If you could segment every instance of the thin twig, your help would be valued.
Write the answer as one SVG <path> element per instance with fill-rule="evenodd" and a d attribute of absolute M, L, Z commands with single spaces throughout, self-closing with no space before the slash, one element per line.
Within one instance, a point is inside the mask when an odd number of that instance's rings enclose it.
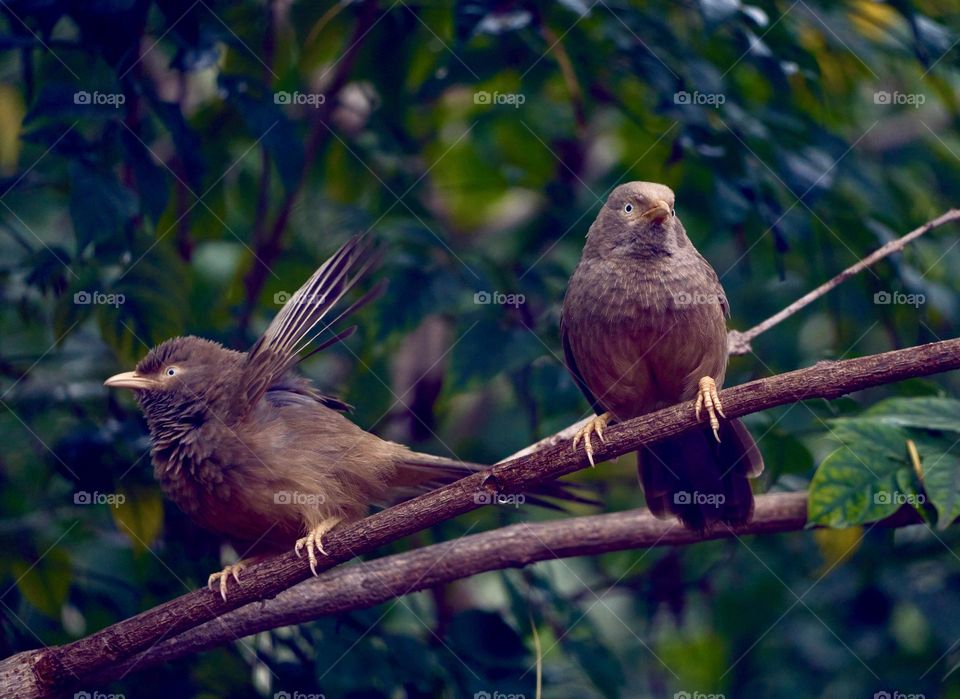
<path fill-rule="evenodd" d="M 353 32 L 348 39 L 344 53 L 338 58 L 335 71 L 324 93 L 324 102 L 313 112 L 311 128 L 305 148 L 303 165 L 298 182 L 286 195 L 271 225 L 262 224 L 261 230 L 255 231 L 255 259 L 258 263 L 251 266 L 244 278 L 245 301 L 238 320 L 238 327 L 242 334 L 248 326 L 254 309 L 267 278 L 268 271 L 282 251 L 282 241 L 296 204 L 315 160 L 332 133 L 327 121 L 338 103 L 338 96 L 347 82 L 364 39 L 375 22 L 377 11 L 377 0 L 365 0 Z"/>
<path fill-rule="evenodd" d="M 828 292 L 847 279 L 888 256 L 903 249 L 909 243 L 933 229 L 960 218 L 960 209 L 950 209 L 950 210 L 899 238 L 888 242 L 871 254 L 849 267 L 767 319 L 746 331 L 729 331 L 728 336 L 728 349 L 731 356 L 751 353 L 751 341 L 762 333 L 778 324 Z"/>

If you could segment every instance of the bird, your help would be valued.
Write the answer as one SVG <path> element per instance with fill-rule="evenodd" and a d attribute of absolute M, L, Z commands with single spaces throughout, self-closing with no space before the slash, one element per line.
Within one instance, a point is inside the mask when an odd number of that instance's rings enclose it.
<path fill-rule="evenodd" d="M 705 411 L 708 424 L 638 449 L 637 468 L 648 507 L 659 519 L 675 516 L 689 529 L 702 532 L 721 522 L 735 526 L 751 520 L 754 502 L 749 480 L 762 474 L 763 459 L 750 433 L 738 419 L 726 420 L 718 391 L 724 380 L 728 358 L 726 320 L 729 315 L 728 301 L 715 270 L 693 245 L 675 211 L 675 194 L 666 184 L 635 181 L 613 188 L 588 232 L 582 255 L 568 284 L 561 309 L 560 331 L 566 366 L 597 415 L 573 436 L 574 451 L 582 440 L 590 465 L 594 465 L 592 434 L 604 442 L 603 432 L 609 423 L 632 418 L 692 399 L 698 422 Z"/>
<path fill-rule="evenodd" d="M 312 574 L 317 575 L 318 554 L 325 555 L 324 538 L 335 526 L 365 517 L 372 506 L 388 506 L 484 469 L 483 465 L 416 452 L 367 432 L 344 416 L 351 406 L 316 389 L 310 381 L 295 371 L 301 352 L 334 326 L 383 292 L 383 283 L 376 285 L 330 319 L 332 310 L 373 265 L 377 257 L 362 234 L 346 241 L 287 301 L 263 333 L 246 352 L 231 350 L 216 342 L 193 336 L 171 338 L 151 349 L 132 371 L 116 374 L 104 382 L 107 387 L 131 389 L 147 421 L 154 474 L 165 494 L 199 526 L 223 535 L 249 552 L 246 558 L 210 575 L 207 585 L 226 601 L 230 576 L 239 586 L 241 571 L 264 556 L 293 548 L 298 556 L 306 554 Z M 533 504 L 553 506 L 541 496 L 580 501 L 565 483 L 545 483 L 525 499 Z M 351 326 L 319 344 L 305 358 L 351 336 L 357 327 Z"/>

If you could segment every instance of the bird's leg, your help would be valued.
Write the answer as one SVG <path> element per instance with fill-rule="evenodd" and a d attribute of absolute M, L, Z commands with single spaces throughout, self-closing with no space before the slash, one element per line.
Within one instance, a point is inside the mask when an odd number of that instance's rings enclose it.
<path fill-rule="evenodd" d="M 323 546 L 322 537 L 336 526 L 342 521 L 342 517 L 329 517 L 309 531 L 306 536 L 298 539 L 295 545 L 295 552 L 299 558 L 301 555 L 301 550 L 305 547 L 307 552 L 310 568 L 313 575 L 317 575 L 316 567 L 318 561 L 316 551 L 326 556 L 327 554 Z"/>
<path fill-rule="evenodd" d="M 698 394 L 695 405 L 695 416 L 698 421 L 700 418 L 701 410 L 705 408 L 709 416 L 709 422 L 715 438 L 717 442 L 720 442 L 719 431 L 719 420 L 717 417 L 717 412 L 722 417 L 726 418 L 723 411 L 716 384 L 713 378 L 705 376 L 699 380 L 699 387 Z"/>
<path fill-rule="evenodd" d="M 219 580 L 219 590 L 222 598 L 225 602 L 227 598 L 228 581 L 231 575 L 238 585 L 240 584 L 240 572 L 249 566 L 259 561 L 262 557 L 258 556 L 254 556 L 239 561 L 236 563 L 225 566 L 223 570 L 210 574 L 208 581 L 208 589 L 215 590 L 215 583 Z"/>
<path fill-rule="evenodd" d="M 585 448 L 591 467 L 595 466 L 593 451 L 593 446 L 591 442 L 591 432 L 595 432 L 601 442 L 605 443 L 603 432 L 611 418 L 611 413 L 607 412 L 596 416 L 592 419 L 576 433 L 573 439 L 573 448 L 576 449 L 580 440 L 583 439 Z"/>

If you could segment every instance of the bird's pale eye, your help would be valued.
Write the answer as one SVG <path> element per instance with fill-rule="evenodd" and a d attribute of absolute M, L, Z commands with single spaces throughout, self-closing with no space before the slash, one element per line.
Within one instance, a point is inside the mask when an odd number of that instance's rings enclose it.
<path fill-rule="evenodd" d="M 166 369 L 164 373 L 166 377 L 171 377 L 176 376 L 179 372 L 178 368 L 174 366 L 171 366 Z"/>
<path fill-rule="evenodd" d="M 634 209 L 633 204 L 631 203 L 626 203 L 623 208 L 623 211 L 628 214 L 632 213 Z"/>
<path fill-rule="evenodd" d="M 675 209 L 673 208 L 671 208 L 671 217 L 675 217 L 676 216 Z"/>

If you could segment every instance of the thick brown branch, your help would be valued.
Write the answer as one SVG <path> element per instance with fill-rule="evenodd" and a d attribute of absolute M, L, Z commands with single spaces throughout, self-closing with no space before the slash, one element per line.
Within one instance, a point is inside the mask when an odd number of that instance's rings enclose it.
<path fill-rule="evenodd" d="M 30 661 L 42 696 L 75 686 L 75 678 L 93 676 L 144 651 L 155 644 L 254 601 L 270 599 L 311 575 L 303 560 L 289 552 L 246 570 L 242 586 L 232 589 L 228 602 L 221 601 L 217 593 L 201 588 L 67 645 L 37 651 Z M 319 568 L 326 569 L 408 535 L 479 507 L 487 498 L 477 494 L 522 492 L 539 483 L 588 466 L 583 450 L 574 452 L 568 444 L 558 444 L 494 467 L 334 531 L 325 543 L 329 556 L 322 560 Z M 811 367 L 727 389 L 721 395 L 727 416 L 736 417 L 788 403 L 815 398 L 832 398 L 874 386 L 960 368 L 960 340 L 955 339 L 841 362 L 821 362 Z M 599 462 L 637 449 L 641 444 L 656 442 L 696 426 L 692 403 L 686 402 L 609 428 L 606 442 L 595 451 Z"/>
<path fill-rule="evenodd" d="M 658 520 L 646 509 L 531 524 L 519 524 L 357 564 L 339 567 L 285 591 L 273 599 L 248 605 L 169 640 L 89 681 L 97 686 L 150 666 L 223 645 L 252 634 L 287 625 L 309 621 L 325 615 L 369 607 L 422 590 L 489 571 L 523 567 L 540 561 L 598 554 L 621 550 L 687 545 L 706 540 L 802 530 L 806 524 L 806 492 L 759 495 L 753 520 L 737 529 L 723 528 L 703 537 L 680 526 L 675 520 Z M 912 508 L 906 507 L 874 526 L 900 526 L 922 521 Z"/>

